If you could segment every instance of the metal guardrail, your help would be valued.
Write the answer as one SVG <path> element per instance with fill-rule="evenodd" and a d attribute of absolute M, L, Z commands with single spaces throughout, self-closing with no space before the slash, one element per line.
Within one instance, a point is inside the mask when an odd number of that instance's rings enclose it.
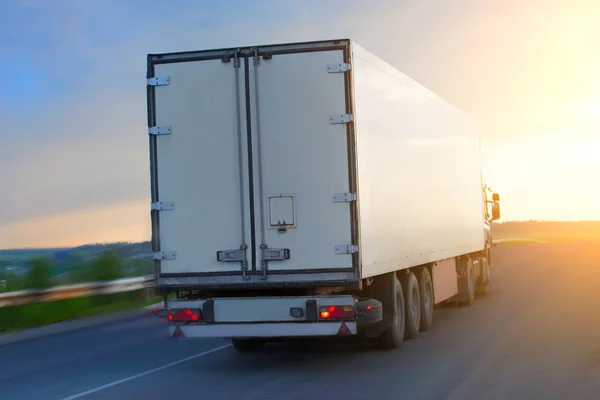
<path fill-rule="evenodd" d="M 26 290 L 0 293 L 0 308 L 27 304 L 47 302 L 79 297 L 126 292 L 154 287 L 155 281 L 154 276 L 149 275 L 147 276 L 121 279 L 113 281 L 76 284 L 72 285 L 63 285 L 41 290 Z M 521 240 L 526 241 L 526 239 L 502 239 L 493 241 L 494 247 L 506 241 L 516 241 Z"/>
<path fill-rule="evenodd" d="M 154 286 L 155 282 L 154 276 L 143 276 L 145 277 L 126 278 L 112 281 L 87 283 L 58 286 L 46 289 L 36 290 L 24 290 L 0 293 L 0 308 L 27 304 L 47 302 L 87 296 L 109 294 L 125 292 L 149 288 Z"/>

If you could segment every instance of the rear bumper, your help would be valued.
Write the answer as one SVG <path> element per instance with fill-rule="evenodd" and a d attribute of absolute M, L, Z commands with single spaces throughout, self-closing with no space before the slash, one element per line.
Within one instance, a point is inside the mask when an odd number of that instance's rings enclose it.
<path fill-rule="evenodd" d="M 356 335 L 357 331 L 356 322 L 332 322 L 296 323 L 285 322 L 281 323 L 269 323 L 203 324 L 173 325 L 169 326 L 169 337 L 178 336 L 179 332 L 175 334 L 178 327 L 184 337 L 197 338 L 201 337 L 240 338 L 266 338 L 289 337 L 320 337 L 340 335 L 342 324 L 345 324 L 348 330 L 344 335 Z"/>
<path fill-rule="evenodd" d="M 356 306 L 356 299 L 351 295 L 330 295 L 326 296 L 255 297 L 244 297 L 185 300 L 172 300 L 168 302 L 169 309 L 194 309 L 200 317 L 198 322 L 186 322 L 174 320 L 169 326 L 170 336 L 201 337 L 228 338 L 256 338 L 333 336 L 338 335 L 355 335 L 357 331 L 357 318 L 334 320 L 324 320 L 319 317 L 319 311 L 320 307 L 341 306 Z"/>
<path fill-rule="evenodd" d="M 205 326 L 229 324 L 258 324 L 277 323 L 304 324 L 318 322 L 317 313 L 320 307 L 333 305 L 338 306 L 344 305 L 355 306 L 355 298 L 350 295 L 331 295 L 327 296 L 301 296 L 279 297 L 242 297 L 184 300 L 169 300 L 168 309 L 179 309 L 186 308 L 202 310 L 203 317 L 199 320 L 207 324 Z M 292 309 L 301 310 L 300 315 L 294 316 Z M 310 302 L 313 306 L 309 307 Z M 322 323 L 326 321 L 318 321 Z"/>

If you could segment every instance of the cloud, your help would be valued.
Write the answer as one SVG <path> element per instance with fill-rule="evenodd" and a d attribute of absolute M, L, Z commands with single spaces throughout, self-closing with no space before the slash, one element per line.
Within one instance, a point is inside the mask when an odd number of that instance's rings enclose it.
<path fill-rule="evenodd" d="M 0 183 L 4 196 L 0 228 L 34 218 L 39 222 L 53 215 L 130 203 L 146 204 L 149 196 L 148 153 L 146 132 L 145 55 L 154 53 L 281 42 L 350 37 L 475 118 L 481 128 L 484 142 L 491 143 L 525 135 L 543 137 L 548 131 L 569 131 L 586 136 L 599 117 L 590 104 L 599 104 L 600 80 L 589 82 L 600 68 L 600 53 L 587 51 L 598 28 L 594 22 L 600 11 L 592 2 L 578 1 L 579 7 L 569 7 L 569 2 L 533 0 L 497 3 L 468 0 L 441 2 L 436 0 L 372 1 L 233 1 L 225 3 L 182 1 L 175 7 L 159 0 L 83 2 L 78 0 L 32 1 L 11 2 L 0 18 L 0 52 L 11 55 L 10 62 L 0 65 L 0 75 L 12 77 L 0 93 L 1 144 L 0 149 Z M 575 111 L 567 106 L 583 96 L 589 99 Z M 565 61 L 556 57 L 567 54 Z"/>
<path fill-rule="evenodd" d="M 116 240 L 137 242 L 149 239 L 150 223 L 148 207 L 146 202 L 128 202 L 108 207 L 94 207 L 23 220 L 15 223 L 0 226 L 0 248 L 45 248 L 68 247 L 86 243 L 108 243 Z"/>
<path fill-rule="evenodd" d="M 215 8 L 193 8 L 152 12 L 138 10 L 131 2 L 125 7 L 114 2 L 85 4 L 63 1 L 51 6 L 42 2 L 27 2 L 16 9 L 17 20 L 5 28 L 17 41 L 10 48 L 26 44 L 28 58 L 23 65 L 15 64 L 12 69 L 30 71 L 22 75 L 20 83 L 12 89 L 17 92 L 30 85 L 34 94 L 16 104 L 9 98 L 3 99 L 3 145 L 0 149 L 0 185 L 6 189 L 4 204 L 8 212 L 0 214 L 0 225 L 35 217 L 42 217 L 58 213 L 145 199 L 149 198 L 148 149 L 146 130 L 145 55 L 149 53 L 272 42 L 273 32 L 279 32 L 281 40 L 305 39 L 304 32 L 295 30 L 295 16 L 302 6 L 271 8 L 276 2 L 266 2 L 244 14 L 243 9 Z M 33 33 L 22 29 L 18 18 L 36 21 Z M 49 89 L 48 80 L 59 82 L 60 93 Z M 216 22 L 212 19 L 229 20 L 229 23 Z M 29 77 L 43 77 L 31 83 Z M 269 19 L 288 14 L 286 18 Z M 251 28 L 250 34 L 240 33 Z M 319 18 L 312 23 L 319 25 Z"/>

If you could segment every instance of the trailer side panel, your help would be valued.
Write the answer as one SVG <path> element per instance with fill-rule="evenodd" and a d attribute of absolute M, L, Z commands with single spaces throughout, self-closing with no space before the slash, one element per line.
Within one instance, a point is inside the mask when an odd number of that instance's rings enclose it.
<path fill-rule="evenodd" d="M 479 137 L 474 125 L 467 116 L 371 53 L 353 43 L 353 73 L 357 142 L 362 271 L 363 278 L 478 251 L 484 248 L 479 147 Z"/>

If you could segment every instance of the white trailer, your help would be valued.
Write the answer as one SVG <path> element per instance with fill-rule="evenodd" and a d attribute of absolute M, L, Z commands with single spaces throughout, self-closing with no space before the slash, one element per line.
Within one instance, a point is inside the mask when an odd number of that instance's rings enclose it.
<path fill-rule="evenodd" d="M 481 178 L 479 136 L 471 118 L 349 39 L 327 41 L 148 55 L 147 88 L 151 175 L 152 240 L 156 270 L 156 290 L 164 295 L 169 314 L 171 336 L 232 338 L 237 349 L 255 348 L 270 338 L 307 336 L 360 335 L 377 338 L 387 347 L 394 347 L 432 326 L 434 305 L 448 299 L 472 303 L 477 288 L 484 292 L 491 276 L 490 221 L 499 218 L 498 195 L 490 202 Z M 166 301 L 167 294 L 175 292 L 177 299 Z M 493 219 L 488 214 L 488 203 L 493 204 Z"/>

